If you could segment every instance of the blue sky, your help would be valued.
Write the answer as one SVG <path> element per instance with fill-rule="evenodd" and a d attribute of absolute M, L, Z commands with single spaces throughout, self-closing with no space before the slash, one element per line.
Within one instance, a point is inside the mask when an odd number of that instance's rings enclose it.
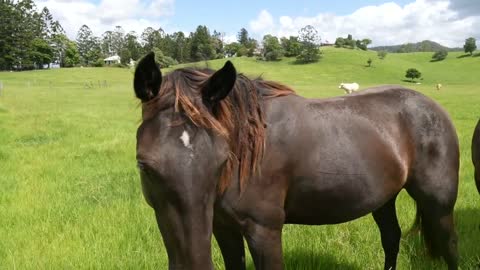
<path fill-rule="evenodd" d="M 320 13 L 332 13 L 338 15 L 344 15 L 349 14 L 358 9 L 365 6 L 381 4 L 390 1 L 374 0 L 365 0 L 329 1 L 301 0 L 292 1 L 282 0 L 244 0 L 234 4 L 230 1 L 180 1 L 176 2 L 175 11 L 175 16 L 171 18 L 171 24 L 176 26 L 181 29 L 193 29 L 200 24 L 204 24 L 211 28 L 227 32 L 239 31 L 243 27 L 248 28 L 248 24 L 251 19 L 256 17 L 261 10 L 268 10 L 270 14 L 277 17 L 286 15 L 294 17 L 299 16 L 314 16 Z M 406 0 L 396 1 L 397 4 L 404 5 L 411 1 Z"/>
<path fill-rule="evenodd" d="M 480 38 L 480 0 L 361 0 L 329 1 L 299 0 L 295 1 L 277 0 L 210 1 L 186 0 L 36 0 L 38 8 L 48 7 L 53 15 L 64 27 L 70 38 L 75 38 L 77 31 L 83 24 L 87 24 L 97 36 L 108 30 L 112 30 L 119 24 L 126 31 L 136 31 L 139 35 L 146 27 L 163 28 L 168 34 L 176 31 L 193 32 L 198 25 L 206 25 L 211 31 L 215 30 L 224 33 L 226 42 L 235 41 L 236 35 L 241 28 L 246 28 L 251 36 L 259 40 L 266 34 L 281 36 L 297 35 L 299 30 L 307 24 L 314 25 L 323 41 L 334 41 L 335 37 L 351 34 L 356 38 L 369 38 L 373 40 L 373 45 L 388 45 L 419 41 L 429 39 L 448 46 L 462 46 L 465 39 L 471 36 Z"/>

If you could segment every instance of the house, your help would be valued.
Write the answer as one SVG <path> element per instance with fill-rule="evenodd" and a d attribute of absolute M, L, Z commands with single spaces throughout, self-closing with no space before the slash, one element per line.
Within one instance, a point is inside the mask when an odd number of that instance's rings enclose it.
<path fill-rule="evenodd" d="M 108 65 L 120 64 L 121 63 L 121 59 L 118 55 L 114 55 L 104 59 L 104 62 L 107 66 Z"/>

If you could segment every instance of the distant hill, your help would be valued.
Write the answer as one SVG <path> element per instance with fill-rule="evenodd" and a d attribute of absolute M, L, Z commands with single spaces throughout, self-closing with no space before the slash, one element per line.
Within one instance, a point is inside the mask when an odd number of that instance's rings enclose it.
<path fill-rule="evenodd" d="M 370 50 L 379 51 L 386 51 L 392 53 L 398 53 L 421 52 L 433 52 L 441 50 L 454 51 L 463 51 L 463 48 L 450 48 L 442 45 L 436 42 L 428 40 L 426 40 L 416 43 L 409 43 L 400 45 L 384 46 L 380 46 L 369 48 Z"/>

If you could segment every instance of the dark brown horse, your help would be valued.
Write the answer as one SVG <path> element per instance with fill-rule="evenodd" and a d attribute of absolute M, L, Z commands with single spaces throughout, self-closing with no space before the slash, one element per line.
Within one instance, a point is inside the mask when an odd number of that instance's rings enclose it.
<path fill-rule="evenodd" d="M 230 61 L 221 70 L 186 68 L 176 70 L 162 77 L 151 53 L 139 62 L 134 79 L 135 94 L 142 101 L 143 121 L 137 132 L 137 158 L 145 199 L 154 210 L 168 255 L 170 269 L 213 269 L 211 258 L 211 235 L 215 234 L 227 269 L 245 269 L 244 237 L 248 244 L 256 269 L 283 269 L 281 235 L 283 223 L 320 225 L 346 222 L 372 213 L 381 233 L 381 240 L 385 255 L 384 269 L 395 269 L 401 234 L 395 210 L 396 196 L 404 187 L 417 203 L 417 217 L 431 255 L 444 258 L 450 269 L 457 269 L 457 237 L 454 229 L 453 212 L 458 186 L 459 148 L 455 130 L 446 112 L 432 100 L 416 92 L 397 86 L 378 87 L 347 96 L 325 99 L 305 99 L 284 85 L 259 79 L 251 80 L 237 72 Z"/>
<path fill-rule="evenodd" d="M 475 171 L 474 175 L 477 189 L 480 194 L 480 119 L 479 119 L 474 132 L 472 140 L 472 159 L 475 170 Z"/>

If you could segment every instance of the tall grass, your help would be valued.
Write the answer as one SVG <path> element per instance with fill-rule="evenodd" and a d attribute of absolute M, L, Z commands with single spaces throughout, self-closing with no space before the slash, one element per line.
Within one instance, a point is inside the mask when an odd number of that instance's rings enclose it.
<path fill-rule="evenodd" d="M 140 120 L 140 110 L 132 89 L 132 72 L 126 69 L 108 68 L 79 68 L 12 73 L 0 73 L 4 88 L 0 95 L 0 269 L 166 269 L 167 257 L 152 211 L 143 200 L 137 171 L 135 165 L 135 133 Z M 309 97 L 326 97 L 344 94 L 337 87 L 340 82 L 357 82 L 362 87 L 381 84 L 402 84 L 422 92 L 436 100 L 445 107 L 453 119 L 460 139 L 461 149 L 460 191 L 455 211 L 462 269 L 475 269 L 480 262 L 480 196 L 474 191 L 473 168 L 470 161 L 470 143 L 474 125 L 480 116 L 479 58 L 456 58 L 460 53 L 451 53 L 444 62 L 429 62 L 432 53 L 390 54 L 383 60 L 376 58 L 376 53 L 327 48 L 320 63 L 296 66 L 293 59 L 285 59 L 279 62 L 260 62 L 246 58 L 232 59 L 237 70 L 252 76 L 258 75 L 290 85 L 302 95 Z M 383 254 L 378 230 L 370 215 L 352 222 L 329 226 L 285 226 L 283 234 L 283 248 L 287 269 L 380 269 L 383 265 Z M 431 261 L 425 256 L 419 235 L 403 235 L 398 263 L 400 269 L 443 269 L 443 263 Z M 413 221 L 415 210 L 413 202 L 403 191 L 396 204 L 402 231 L 407 231 Z M 405 70 L 411 67 L 419 69 L 424 77 L 419 85 L 403 81 Z M 213 259 L 217 269 L 223 269 L 222 257 L 214 241 Z M 225 60 L 215 60 L 207 64 L 214 68 L 220 67 Z M 435 91 L 435 83 L 443 83 L 442 91 Z M 373 58 L 372 67 L 366 67 L 367 58 Z M 253 269 L 252 260 L 248 258 L 249 269 Z"/>

